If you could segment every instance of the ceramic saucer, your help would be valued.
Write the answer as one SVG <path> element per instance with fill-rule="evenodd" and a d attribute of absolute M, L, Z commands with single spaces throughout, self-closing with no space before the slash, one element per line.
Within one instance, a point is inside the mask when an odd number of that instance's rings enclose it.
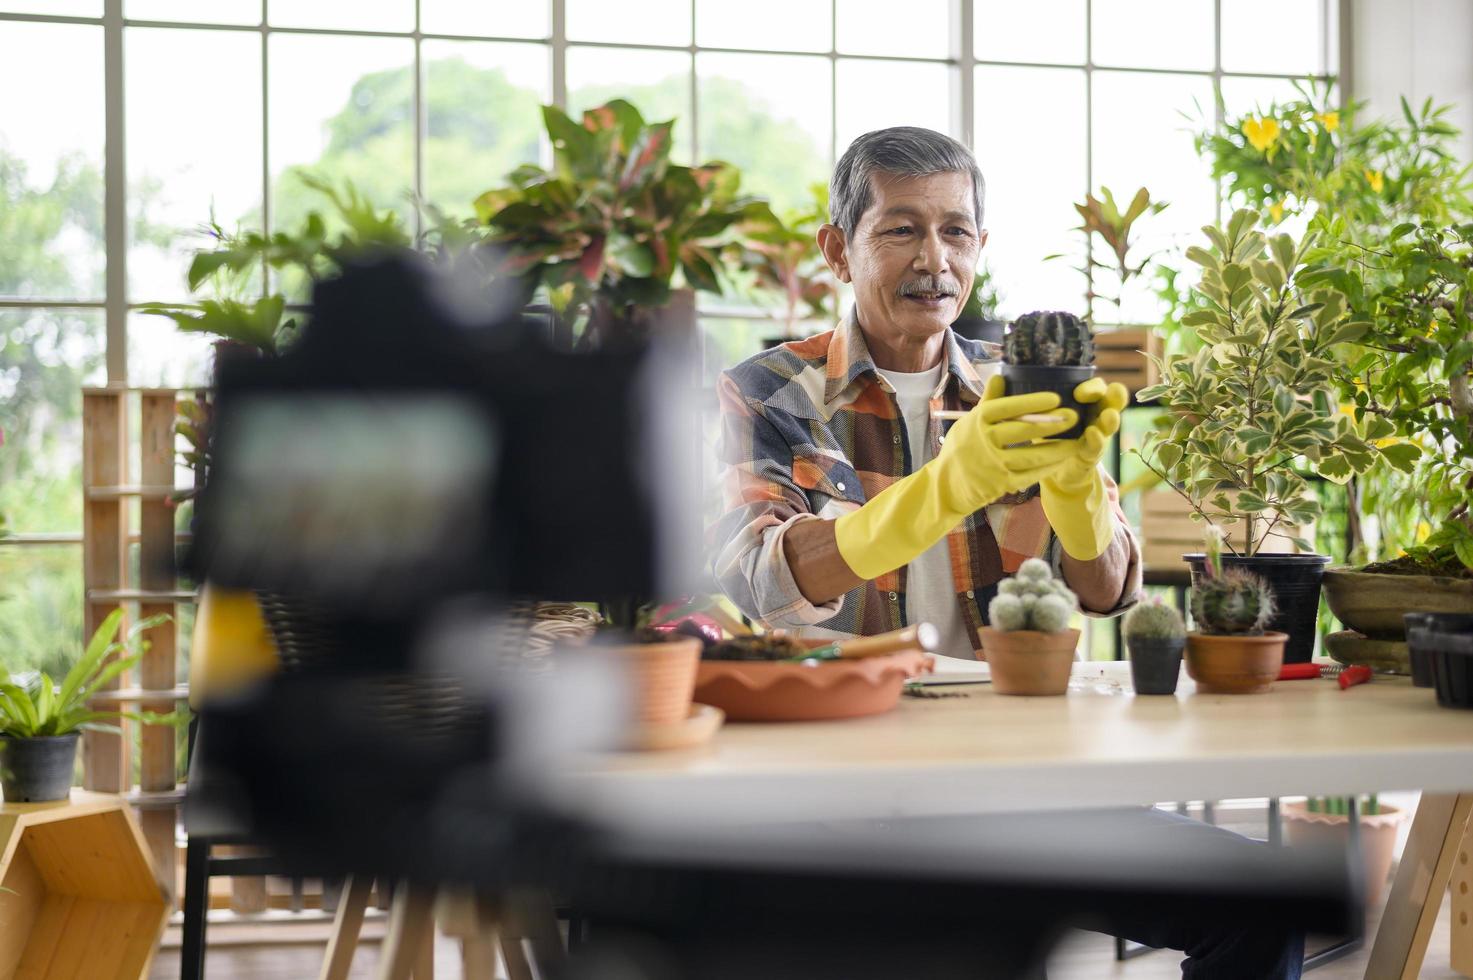
<path fill-rule="evenodd" d="M 726 715 L 719 709 L 705 704 L 692 704 L 688 717 L 682 721 L 674 724 L 641 726 L 634 734 L 631 745 L 638 750 L 662 750 L 694 747 L 707 741 L 723 724 Z"/>

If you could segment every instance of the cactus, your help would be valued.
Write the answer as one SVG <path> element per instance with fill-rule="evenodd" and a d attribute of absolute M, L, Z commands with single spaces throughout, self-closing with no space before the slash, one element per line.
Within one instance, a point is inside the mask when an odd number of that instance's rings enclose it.
<path fill-rule="evenodd" d="M 1030 630 L 1057 632 L 1067 629 L 1070 618 L 1077 607 L 1077 600 L 1073 592 L 1060 580 L 1054 578 L 1048 562 L 1035 558 L 1024 562 L 1014 577 L 1001 581 L 998 586 L 998 595 L 991 600 L 988 609 L 989 622 L 993 628 L 1005 631 Z"/>
<path fill-rule="evenodd" d="M 1272 590 L 1262 578 L 1239 568 L 1230 568 L 1205 578 L 1193 588 L 1191 604 L 1193 617 L 1199 630 L 1209 635 L 1260 635 L 1276 610 Z"/>
<path fill-rule="evenodd" d="M 1164 604 L 1158 596 L 1149 602 L 1138 605 L 1126 613 L 1123 624 L 1124 633 L 1129 638 L 1145 640 L 1164 640 L 1182 638 L 1186 632 L 1181 616 L 1174 607 Z"/>
<path fill-rule="evenodd" d="M 1050 312 L 1033 312 L 1020 317 L 1011 324 L 1004 340 L 1004 359 L 1008 364 L 1046 366 L 1086 366 L 1094 364 L 1094 346 L 1092 333 L 1088 325 L 1070 313 L 1054 311 Z"/>

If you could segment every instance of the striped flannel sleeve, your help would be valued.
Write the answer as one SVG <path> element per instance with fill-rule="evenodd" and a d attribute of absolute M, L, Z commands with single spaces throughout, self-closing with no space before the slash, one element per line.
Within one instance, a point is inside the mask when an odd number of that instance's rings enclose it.
<path fill-rule="evenodd" d="M 828 620 L 840 610 L 843 597 L 815 606 L 799 590 L 784 554 L 783 540 L 788 528 L 798 521 L 815 519 L 807 495 L 794 481 L 792 447 L 758 405 L 746 398 L 731 375 L 724 372 L 717 387 L 722 429 L 718 451 L 721 474 L 722 514 L 709 530 L 713 575 L 726 596 L 749 617 L 773 628 L 797 628 Z"/>

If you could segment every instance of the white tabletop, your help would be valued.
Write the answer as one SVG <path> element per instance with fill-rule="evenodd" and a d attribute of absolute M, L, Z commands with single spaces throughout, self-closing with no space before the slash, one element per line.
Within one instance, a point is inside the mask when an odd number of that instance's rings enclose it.
<path fill-rule="evenodd" d="M 1383 677 L 1342 691 L 1333 680 L 1281 681 L 1263 695 L 1201 695 L 1185 675 L 1174 698 L 1131 695 L 1126 664 L 1078 664 L 1073 689 L 1064 697 L 1025 698 L 997 695 L 988 684 L 957 687 L 967 698 L 903 699 L 894 712 L 841 722 L 728 724 L 699 749 L 607 756 L 559 781 L 572 806 L 646 826 L 902 817 L 1126 805 L 1176 800 L 1360 793 L 1401 789 L 1448 791 L 1473 789 L 1473 712 L 1438 707 L 1432 690 L 1413 688 L 1407 678 Z"/>

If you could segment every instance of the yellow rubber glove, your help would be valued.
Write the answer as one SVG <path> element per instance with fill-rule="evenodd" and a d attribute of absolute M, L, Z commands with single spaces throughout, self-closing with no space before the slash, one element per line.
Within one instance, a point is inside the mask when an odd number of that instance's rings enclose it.
<path fill-rule="evenodd" d="M 1042 504 L 1046 515 L 1066 554 L 1078 560 L 1090 560 L 1102 554 L 1113 540 L 1115 525 L 1099 464 L 1109 440 L 1120 429 L 1120 413 L 1129 402 L 1128 390 L 1119 383 L 1106 384 L 1102 379 L 1095 378 L 1077 385 L 1073 395 L 1078 402 L 1098 405 L 1097 415 L 1075 442 L 1077 449 L 1071 458 L 1040 481 Z"/>
<path fill-rule="evenodd" d="M 895 482 L 856 511 L 838 517 L 835 528 L 839 552 L 854 573 L 868 580 L 907 564 L 925 551 L 970 514 L 1002 496 L 1030 488 L 1078 453 L 1074 440 L 1031 443 L 1068 429 L 1078 420 L 1074 410 L 1060 408 L 1058 396 L 1048 391 L 1004 398 L 1005 383 L 999 375 L 991 377 L 981 401 L 951 427 L 937 457 L 916 472 Z M 1017 416 L 1045 412 L 1058 417 L 1056 423 L 1018 422 Z"/>

